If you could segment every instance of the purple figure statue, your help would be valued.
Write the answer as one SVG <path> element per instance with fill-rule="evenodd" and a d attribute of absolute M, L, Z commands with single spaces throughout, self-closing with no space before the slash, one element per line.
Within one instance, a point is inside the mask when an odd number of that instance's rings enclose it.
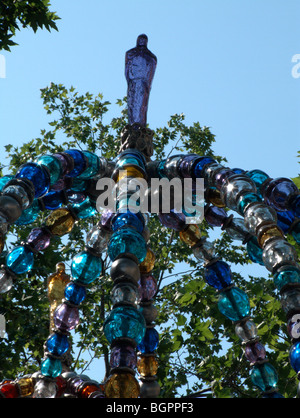
<path fill-rule="evenodd" d="M 139 36 L 138 35 L 136 47 L 126 52 L 125 61 L 125 74 L 128 85 L 127 95 L 128 111 L 128 121 L 130 125 L 137 123 L 144 127 L 146 126 L 147 118 L 147 112 L 148 104 L 152 81 L 153 79 L 157 63 L 157 58 L 147 47 L 148 39 L 146 35 L 143 34 Z"/>

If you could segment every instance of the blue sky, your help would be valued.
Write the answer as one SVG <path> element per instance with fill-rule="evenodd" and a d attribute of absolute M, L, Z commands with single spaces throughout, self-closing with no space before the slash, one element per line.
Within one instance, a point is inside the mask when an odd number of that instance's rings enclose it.
<path fill-rule="evenodd" d="M 40 97 L 40 89 L 54 82 L 76 87 L 80 93 L 103 93 L 104 99 L 115 103 L 117 99 L 125 96 L 127 87 L 124 75 L 124 58 L 126 50 L 135 46 L 137 35 L 146 33 L 149 39 L 148 48 L 158 57 L 158 65 L 153 83 L 148 112 L 148 121 L 151 129 L 164 126 L 173 113 L 185 113 L 187 125 L 199 120 L 202 126 L 209 126 L 216 137 L 215 152 L 227 158 L 228 166 L 246 169 L 262 169 L 272 177 L 296 177 L 300 171 L 297 153 L 300 149 L 300 125 L 299 121 L 300 99 L 300 78 L 292 77 L 292 57 L 300 52 L 299 0 L 151 0 L 52 0 L 52 8 L 62 18 L 58 23 L 59 32 L 40 31 L 36 34 L 27 29 L 22 30 L 15 39 L 19 46 L 13 47 L 11 53 L 2 52 L 6 63 L 6 77 L 0 79 L 0 162 L 4 160 L 4 147 L 7 143 L 16 146 L 40 136 L 40 129 L 47 129 L 47 123 L 53 119 L 45 114 Z M 114 117 L 118 110 L 118 106 L 112 106 L 109 117 Z M 99 380 L 99 369 L 89 376 Z"/>

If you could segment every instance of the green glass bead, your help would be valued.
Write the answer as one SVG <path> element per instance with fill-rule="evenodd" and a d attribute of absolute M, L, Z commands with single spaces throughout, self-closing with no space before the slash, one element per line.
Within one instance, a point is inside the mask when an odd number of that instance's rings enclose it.
<path fill-rule="evenodd" d="M 52 185 L 56 183 L 60 178 L 62 173 L 62 168 L 60 160 L 55 157 L 51 155 L 42 155 L 36 160 L 37 164 L 45 166 L 48 168 L 50 176 L 50 184 Z"/>
<path fill-rule="evenodd" d="M 254 366 L 250 373 L 251 380 L 254 385 L 258 387 L 261 391 L 266 391 L 276 387 L 278 382 L 278 377 L 277 373 L 275 369 L 271 364 L 267 363 L 262 363 L 264 364 L 260 364 L 254 365 Z"/>

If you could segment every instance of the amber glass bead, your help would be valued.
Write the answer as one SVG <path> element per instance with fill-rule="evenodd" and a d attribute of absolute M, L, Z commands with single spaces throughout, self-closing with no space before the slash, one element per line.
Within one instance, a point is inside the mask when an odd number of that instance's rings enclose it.
<path fill-rule="evenodd" d="M 220 193 L 218 190 L 213 188 L 209 188 L 206 196 L 206 200 L 215 206 L 219 207 L 223 207 L 227 206 L 225 204 L 221 198 Z"/>
<path fill-rule="evenodd" d="M 138 398 L 140 391 L 139 383 L 135 377 L 130 373 L 115 373 L 109 377 L 105 385 L 105 396 L 108 398 Z"/>
<path fill-rule="evenodd" d="M 50 304 L 50 328 L 54 328 L 53 315 L 57 307 L 61 304 L 64 297 L 64 291 L 66 286 L 70 281 L 70 276 L 65 273 L 65 267 L 64 263 L 58 263 L 56 266 L 56 272 L 48 276 L 47 283 L 48 281 L 48 297 Z"/>
<path fill-rule="evenodd" d="M 91 384 L 86 386 L 81 390 L 80 395 L 81 398 L 88 398 L 90 394 L 96 391 L 99 391 L 99 387 L 95 385 Z"/>
<path fill-rule="evenodd" d="M 180 231 L 179 235 L 181 240 L 188 245 L 191 246 L 195 245 L 199 240 L 201 237 L 201 233 L 200 229 L 198 225 L 190 224 L 187 228 L 182 231 Z"/>
<path fill-rule="evenodd" d="M 74 225 L 75 221 L 75 220 L 70 211 L 66 208 L 59 208 L 61 209 L 54 210 L 46 219 L 45 223 L 47 227 L 53 235 L 63 236 L 71 231 Z"/>
<path fill-rule="evenodd" d="M 144 171 L 140 168 L 137 166 L 125 166 L 121 168 L 117 175 L 116 182 L 118 182 L 125 177 L 144 178 L 146 177 L 146 175 Z"/>
<path fill-rule="evenodd" d="M 153 270 L 153 269 L 155 265 L 155 255 L 153 251 L 149 248 L 148 247 L 146 256 L 144 260 L 139 266 L 139 267 L 141 274 L 144 274 L 148 273 Z"/>
<path fill-rule="evenodd" d="M 26 397 L 32 395 L 34 390 L 34 386 L 33 379 L 31 378 L 22 378 L 18 380 L 18 383 L 20 391 L 20 396 L 22 397 Z"/>
<path fill-rule="evenodd" d="M 263 248 L 270 239 L 275 238 L 284 238 L 284 234 L 282 230 L 276 225 L 274 224 L 270 224 L 272 225 L 266 225 L 258 230 L 258 235 L 257 237 L 259 245 Z"/>
<path fill-rule="evenodd" d="M 137 367 L 137 369 L 140 375 L 144 377 L 154 376 L 157 374 L 158 366 L 158 361 L 156 357 L 154 356 L 142 356 L 138 358 Z"/>

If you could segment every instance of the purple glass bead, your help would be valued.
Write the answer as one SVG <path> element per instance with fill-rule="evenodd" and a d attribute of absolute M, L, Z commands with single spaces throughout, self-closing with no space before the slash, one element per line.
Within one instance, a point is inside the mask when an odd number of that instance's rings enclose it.
<path fill-rule="evenodd" d="M 50 232 L 47 231 L 42 228 L 33 228 L 28 237 L 27 242 L 33 250 L 39 252 L 45 250 L 50 244 L 51 236 Z"/>
<path fill-rule="evenodd" d="M 233 170 L 226 168 L 219 170 L 215 176 L 215 187 L 220 191 L 222 186 L 229 177 L 235 174 L 235 173 Z"/>
<path fill-rule="evenodd" d="M 64 177 L 60 179 L 57 182 L 51 186 L 51 191 L 56 191 L 67 190 L 71 187 L 73 182 L 72 178 L 68 177 Z"/>
<path fill-rule="evenodd" d="M 209 225 L 214 226 L 222 226 L 222 225 L 227 217 L 227 215 L 226 211 L 222 208 L 221 208 L 214 206 L 210 206 L 205 209 L 205 218 Z"/>
<path fill-rule="evenodd" d="M 64 331 L 68 331 L 74 329 L 79 323 L 79 311 L 77 307 L 70 306 L 65 303 L 60 304 L 54 313 L 54 324 L 57 329 Z"/>
<path fill-rule="evenodd" d="M 245 347 L 245 355 L 247 359 L 250 363 L 254 363 L 257 361 L 265 359 L 266 353 L 264 345 L 259 342 L 255 342 L 254 344 L 252 343 L 247 343 Z"/>
<path fill-rule="evenodd" d="M 181 231 L 186 225 L 185 220 L 185 216 L 181 213 L 176 213 L 172 210 L 168 213 L 159 213 L 158 217 L 162 225 L 163 225 L 168 228 L 170 228 L 177 231 Z"/>
<path fill-rule="evenodd" d="M 278 178 L 270 181 L 266 187 L 264 194 L 264 198 L 266 203 L 274 207 L 278 211 L 284 211 L 289 209 L 289 199 L 295 194 L 299 193 L 297 186 L 290 179 L 286 178 Z"/>
<path fill-rule="evenodd" d="M 128 367 L 133 369 L 136 367 L 137 361 L 137 355 L 135 350 L 132 346 L 123 344 L 118 344 L 113 347 L 111 351 L 110 364 L 111 368 L 122 367 Z"/>
<path fill-rule="evenodd" d="M 139 285 L 138 290 L 139 296 L 139 300 L 143 301 L 147 300 L 151 300 L 154 296 L 156 292 L 157 288 L 157 284 L 156 280 L 152 274 L 147 274 L 145 275 L 141 275 L 141 277 L 138 283 Z"/>
<path fill-rule="evenodd" d="M 104 210 L 101 215 L 101 224 L 106 230 L 111 231 L 112 229 L 111 225 L 111 221 L 115 213 L 109 210 Z"/>
<path fill-rule="evenodd" d="M 190 155 L 186 155 L 182 160 L 179 166 L 179 174 L 184 178 L 189 178 L 191 177 L 190 168 L 193 162 L 197 159 L 199 159 L 199 155 L 193 154 L 188 154 Z"/>
<path fill-rule="evenodd" d="M 73 159 L 70 154 L 64 153 L 57 153 L 53 155 L 55 157 L 60 161 L 62 169 L 62 176 L 63 176 L 69 173 L 74 167 L 74 163 Z"/>

